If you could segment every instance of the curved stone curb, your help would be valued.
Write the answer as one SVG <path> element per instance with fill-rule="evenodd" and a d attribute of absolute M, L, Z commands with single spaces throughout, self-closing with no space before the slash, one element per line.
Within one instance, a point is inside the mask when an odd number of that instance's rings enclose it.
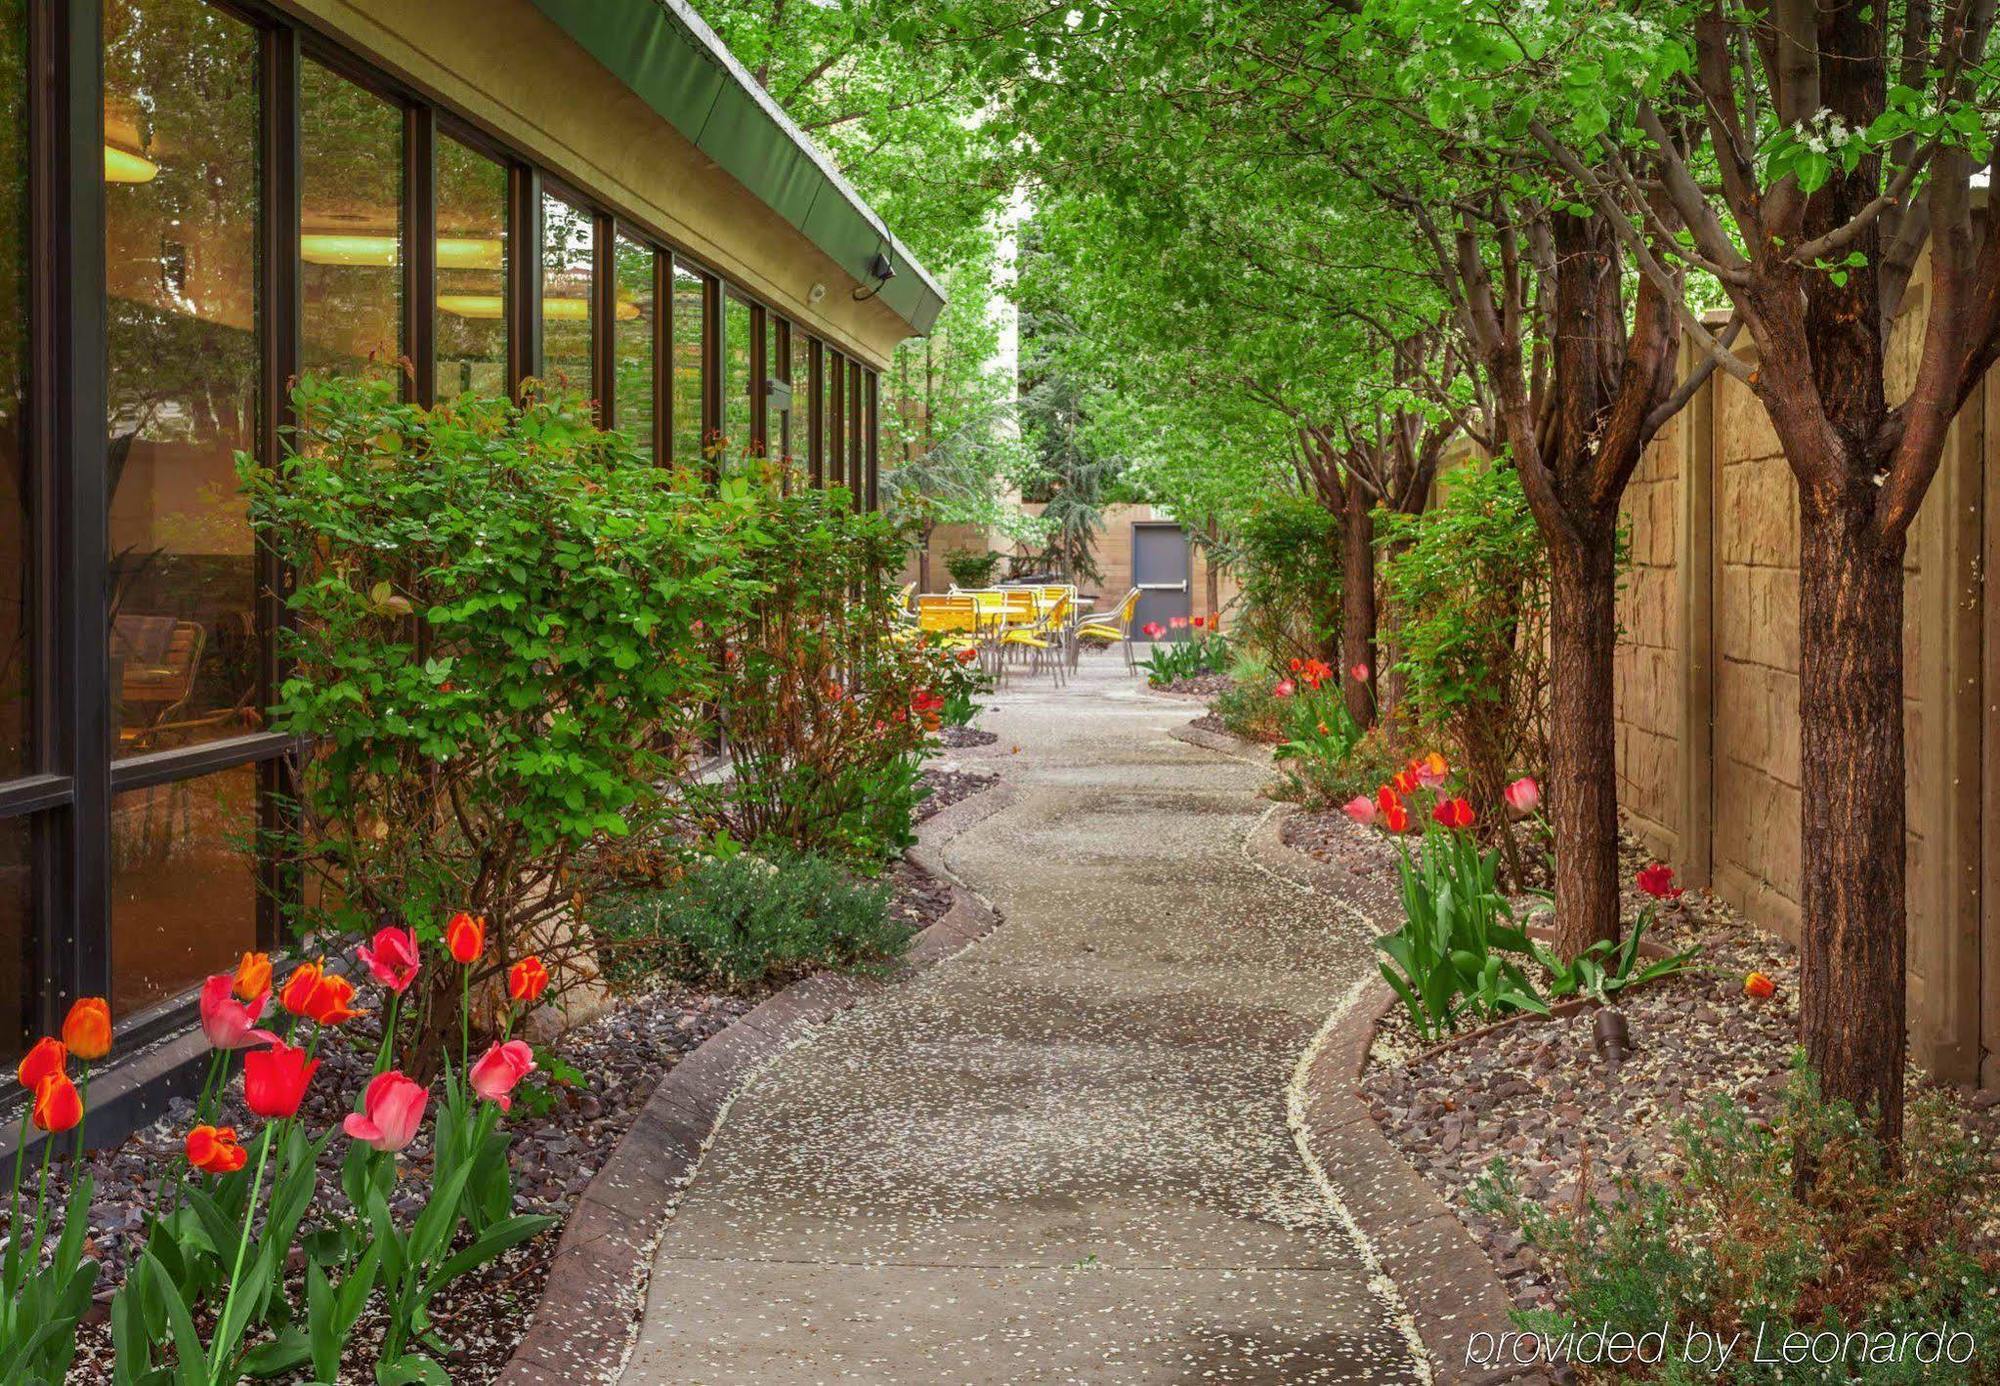
<path fill-rule="evenodd" d="M 1243 759 L 1249 759 L 1264 763 L 1272 763 L 1273 757 L 1271 747 L 1225 733 L 1195 726 L 1191 724 L 1170 729 L 1168 735 L 1172 738 L 1198 747 Z"/>
<path fill-rule="evenodd" d="M 1369 978 L 1338 1018 L 1304 1074 L 1303 1138 L 1409 1309 L 1439 1382 L 1475 1386 L 1510 1381 L 1538 1382 L 1546 1379 L 1523 1368 L 1482 1368 L 1466 1364 L 1474 1334 L 1498 1335 L 1514 1330 L 1510 1300 L 1489 1258 L 1434 1187 L 1412 1168 L 1374 1122 L 1359 1086 L 1378 1022 L 1398 1002 L 1385 981 Z M 1252 832 L 1245 851 L 1264 867 L 1307 888 L 1340 895 L 1333 869 L 1281 841 L 1283 814 L 1272 814 Z"/>
<path fill-rule="evenodd" d="M 993 930 L 1001 920 L 990 903 L 958 882 L 936 857 L 943 844 L 1005 806 L 1012 796 L 1009 786 L 1001 782 L 944 810 L 922 825 L 910 858 L 953 886 L 953 903 L 944 916 L 917 934 L 898 969 L 876 977 L 821 973 L 790 984 L 693 1050 L 662 1078 L 630 1129 L 585 1189 L 565 1226 L 540 1300 L 525 1334 L 496 1381 L 502 1386 L 569 1386 L 580 1381 L 613 1382 L 621 1375 L 644 1304 L 654 1254 L 666 1224 L 738 1094 L 763 1066 L 806 1039 L 816 1027 L 894 982 L 956 953 Z"/>

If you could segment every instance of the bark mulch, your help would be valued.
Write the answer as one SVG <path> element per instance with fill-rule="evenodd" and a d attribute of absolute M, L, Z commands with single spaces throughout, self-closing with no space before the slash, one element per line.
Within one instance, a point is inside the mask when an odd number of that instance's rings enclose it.
<path fill-rule="evenodd" d="M 943 746 L 947 749 L 971 749 L 996 744 L 999 739 L 997 733 L 967 726 L 951 726 L 943 729 L 940 734 Z"/>
<path fill-rule="evenodd" d="M 1208 699 L 1218 696 L 1233 687 L 1235 681 L 1231 675 L 1225 672 L 1205 672 L 1200 674 L 1175 679 L 1165 685 L 1151 685 L 1151 691 Z"/>
<path fill-rule="evenodd" d="M 998 777 L 996 772 L 960 769 L 948 764 L 927 766 L 922 772 L 921 783 L 931 791 L 917 806 L 915 820 L 920 824 L 947 808 L 990 786 Z"/>
<path fill-rule="evenodd" d="M 696 1047 L 755 1006 L 761 995 L 721 995 L 661 987 L 621 997 L 611 1011 L 562 1035 L 546 1049 L 571 1071 L 568 1082 L 548 1082 L 550 1063 L 530 1080 L 543 1095 L 518 1098 L 504 1126 L 512 1135 L 516 1211 L 548 1213 L 565 1220 L 592 1177 L 616 1147 L 663 1076 Z M 110 1149 L 90 1153 L 85 1165 L 96 1181 L 89 1245 L 103 1264 L 94 1312 L 81 1329 L 72 1382 L 112 1381 L 108 1304 L 143 1242 L 145 1218 L 172 1172 L 185 1161 L 182 1143 L 193 1116 L 193 1101 L 181 1100 L 158 1121 Z M 454 1386 L 481 1386 L 500 1375 L 538 1303 L 561 1233 L 559 1224 L 440 1292 L 432 1316 L 441 1336 L 456 1348 L 442 1363 Z M 353 1022 L 352 1042 L 329 1047 L 302 1110 L 310 1134 L 340 1123 L 370 1075 L 379 1029 L 367 1018 Z M 950 887 L 906 859 L 895 862 L 883 877 L 893 888 L 889 911 L 915 932 L 942 917 L 953 901 Z M 373 1306 L 356 1326 L 341 1379 L 372 1380 L 372 1362 L 385 1324 Z M 400 1219 L 418 1208 L 431 1158 L 426 1134 L 403 1153 L 408 1189 L 395 1204 Z M 319 1206 L 343 1207 L 337 1173 L 348 1142 L 336 1135 L 321 1165 Z M 225 1117 L 250 1132 L 260 1124 L 233 1098 Z M 60 1209 L 67 1176 L 51 1198 Z"/>

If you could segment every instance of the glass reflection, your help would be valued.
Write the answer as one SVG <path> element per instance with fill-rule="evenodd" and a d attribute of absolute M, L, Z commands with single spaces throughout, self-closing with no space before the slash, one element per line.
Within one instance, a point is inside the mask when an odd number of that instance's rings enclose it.
<path fill-rule="evenodd" d="M 245 765 L 211 775 L 124 792 L 113 796 L 111 832 L 112 872 L 112 1010 L 121 1019 L 198 986 L 206 975 L 233 967 L 243 952 L 256 948 L 257 883 L 249 844 L 256 826 L 257 766 Z"/>
<path fill-rule="evenodd" d="M 811 400 L 809 350 L 809 338 L 795 325 L 790 335 L 789 381 L 792 387 L 791 402 L 785 421 L 785 453 L 797 470 L 807 462 Z"/>
<path fill-rule="evenodd" d="M 503 165 L 443 136 L 436 144 L 435 173 L 437 188 L 437 286 L 435 396 L 439 403 L 465 393 L 494 398 L 508 395 L 507 256 L 507 171 Z"/>
<path fill-rule="evenodd" d="M 829 349 L 825 354 L 824 402 L 822 408 L 822 422 L 825 440 L 824 485 L 830 487 L 844 484 L 844 436 L 842 424 L 842 408 L 845 392 L 845 362 L 839 352 Z"/>
<path fill-rule="evenodd" d="M 750 455 L 752 443 L 750 385 L 751 315 L 749 303 L 731 293 L 725 298 L 724 339 L 724 406 L 722 460 L 725 466 L 739 462 Z"/>
<path fill-rule="evenodd" d="M 370 361 L 392 362 L 402 355 L 403 118 L 400 109 L 309 60 L 300 73 L 302 322 L 301 363 L 305 370 L 347 373 Z"/>
<path fill-rule="evenodd" d="M 551 196 L 544 196 L 542 214 L 543 316 L 543 362 L 541 374 L 548 382 L 588 396 L 593 393 L 592 302 L 594 228 L 592 215 Z"/>
<path fill-rule="evenodd" d="M 104 65 L 106 141 L 139 162 L 107 169 L 109 596 L 112 733 L 119 753 L 139 753 L 240 734 L 259 725 L 253 539 L 235 478 L 233 453 L 255 449 L 258 400 L 258 33 L 248 25 L 196 0 L 106 0 Z"/>
<path fill-rule="evenodd" d="M 655 410 L 654 393 L 655 310 L 654 295 L 654 254 L 651 248 L 619 235 L 614 244 L 617 314 L 614 326 L 616 428 L 630 435 L 639 451 L 650 458 L 653 452 Z"/>
<path fill-rule="evenodd" d="M 705 282 L 701 276 L 677 263 L 673 268 L 672 340 L 673 362 L 672 390 L 673 456 L 677 463 L 696 467 L 703 459 L 702 419 L 704 375 Z"/>
<path fill-rule="evenodd" d="M 34 869 L 33 820 L 24 816 L 0 820 L 0 1064 L 13 1065 L 23 1051 L 35 1019 L 33 1012 L 41 991 L 35 971 L 35 936 L 33 910 Z"/>

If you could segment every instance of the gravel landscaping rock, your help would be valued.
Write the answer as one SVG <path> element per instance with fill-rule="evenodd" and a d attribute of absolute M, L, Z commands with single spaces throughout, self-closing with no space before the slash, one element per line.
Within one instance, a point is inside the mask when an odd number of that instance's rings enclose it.
<path fill-rule="evenodd" d="M 999 738 L 996 733 L 967 726 L 950 726 L 942 729 L 940 736 L 945 749 L 968 749 L 996 744 Z"/>
<path fill-rule="evenodd" d="M 1150 685 L 1152 691 L 1208 699 L 1216 697 L 1233 687 L 1235 680 L 1227 672 L 1205 672 L 1200 674 L 1178 678 L 1164 685 Z"/>
<path fill-rule="evenodd" d="M 921 823 L 947 808 L 990 786 L 998 777 L 995 772 L 963 769 L 948 761 L 924 768 L 920 782 L 931 791 L 917 806 L 915 820 Z"/>

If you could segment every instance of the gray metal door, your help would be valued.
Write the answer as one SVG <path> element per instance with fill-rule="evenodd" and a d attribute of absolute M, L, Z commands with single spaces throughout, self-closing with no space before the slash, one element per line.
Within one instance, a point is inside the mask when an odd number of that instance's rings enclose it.
<path fill-rule="evenodd" d="M 1187 638 L 1187 627 L 1172 629 L 1171 618 L 1187 618 L 1191 612 L 1189 539 L 1179 525 L 1171 522 L 1141 522 L 1133 524 L 1133 583 L 1141 590 L 1134 621 L 1135 639 L 1139 628 L 1152 621 L 1171 629 L 1171 638 Z"/>

